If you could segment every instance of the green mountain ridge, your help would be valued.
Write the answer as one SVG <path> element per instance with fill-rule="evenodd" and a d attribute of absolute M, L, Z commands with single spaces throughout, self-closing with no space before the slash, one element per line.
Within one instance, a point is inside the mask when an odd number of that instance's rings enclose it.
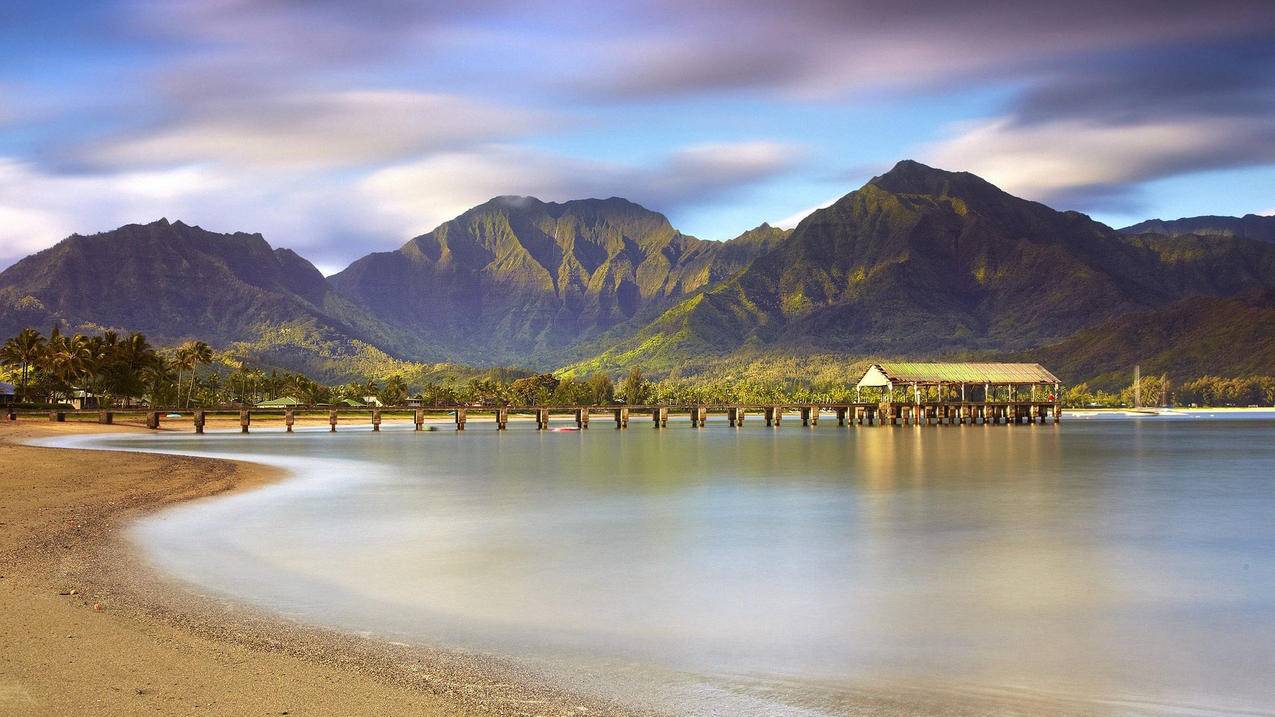
<path fill-rule="evenodd" d="M 357 304 L 335 292 L 312 264 L 289 249 L 273 249 L 260 234 L 221 234 L 163 219 L 144 225 L 134 224 L 90 236 L 75 235 L 0 272 L 0 333 L 8 335 L 28 326 L 43 328 L 57 323 L 70 331 L 141 331 L 159 343 L 175 343 L 194 337 L 221 346 L 243 341 L 264 351 L 289 350 L 293 367 L 315 370 L 320 360 L 350 357 L 375 344 L 398 354 L 441 356 L 441 351 L 383 324 Z"/>
<path fill-rule="evenodd" d="M 1181 218 L 1176 220 L 1151 219 L 1120 229 L 1123 234 L 1159 234 L 1169 236 L 1189 235 L 1234 237 L 1275 243 L 1275 216 L 1265 216 L 1253 214 L 1247 214 L 1241 217 L 1219 216 L 1211 215 Z"/>
<path fill-rule="evenodd" d="M 778 247 L 756 259 L 739 275 L 678 304 L 630 338 L 568 368 L 568 372 L 614 371 L 635 363 L 667 371 L 692 356 L 702 359 L 760 347 L 848 355 L 940 357 L 975 352 L 1005 352 L 1059 341 L 1079 331 L 1133 312 L 1164 306 L 1190 295 L 1226 295 L 1275 286 L 1275 247 L 1237 238 L 1138 235 L 1130 238 L 1077 212 L 1062 212 L 1011 196 L 972 174 L 939 170 L 906 160 L 835 203 L 808 216 Z"/>
<path fill-rule="evenodd" d="M 1251 216 L 1161 226 L 1147 222 L 1117 231 L 1076 212 L 1063 212 L 1007 194 L 979 177 L 904 161 L 786 231 L 763 224 L 727 242 L 703 241 L 677 231 L 665 216 L 618 197 L 553 203 L 529 197 L 495 197 L 392 251 L 369 254 L 328 279 L 294 251 L 273 248 L 258 234 L 221 234 L 166 220 L 67 239 L 0 272 L 0 334 L 59 323 L 69 331 L 139 330 L 161 344 L 199 337 L 264 366 L 295 369 L 333 381 L 401 372 L 428 376 L 432 365 L 517 366 L 577 375 L 640 366 L 653 376 L 693 377 L 715 371 L 773 380 L 768 363 L 810 374 L 809 356 L 850 368 L 870 358 L 1016 357 L 1044 361 L 1067 381 L 1115 381 L 1140 359 L 1147 370 L 1175 373 L 1275 372 L 1270 323 L 1275 306 L 1275 244 L 1253 235 Z M 827 385 L 839 371 L 819 369 L 820 382 Z"/>
<path fill-rule="evenodd" d="M 786 236 L 786 232 L 763 225 L 730 242 L 706 242 L 676 231 L 665 216 L 618 197 L 547 203 L 531 197 L 497 197 L 410 241 L 397 251 L 371 254 L 330 278 L 331 286 L 401 330 L 449 348 L 455 360 L 487 364 L 515 361 L 550 368 L 575 345 L 665 307 L 700 288 L 730 276 Z"/>

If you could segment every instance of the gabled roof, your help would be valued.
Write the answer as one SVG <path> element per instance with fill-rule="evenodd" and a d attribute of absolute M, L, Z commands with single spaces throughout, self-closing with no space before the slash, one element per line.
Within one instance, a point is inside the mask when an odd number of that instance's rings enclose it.
<path fill-rule="evenodd" d="M 260 402 L 255 406 L 264 408 L 269 407 L 286 407 L 300 405 L 301 402 L 295 398 L 290 396 L 286 396 Z"/>
<path fill-rule="evenodd" d="M 15 392 L 15 385 L 5 382 L 0 382 L 0 395 L 13 395 Z"/>
<path fill-rule="evenodd" d="M 909 383 L 930 384 L 945 383 L 1036 384 L 1050 384 L 1059 383 L 1059 379 L 1041 365 L 1033 363 L 927 363 L 890 362 L 871 365 L 859 382 L 858 386 L 882 386 L 888 383 L 903 384 Z"/>

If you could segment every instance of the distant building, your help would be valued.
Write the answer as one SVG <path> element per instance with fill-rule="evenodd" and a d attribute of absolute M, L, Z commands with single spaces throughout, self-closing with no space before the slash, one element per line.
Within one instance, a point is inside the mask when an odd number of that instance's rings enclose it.
<path fill-rule="evenodd" d="M 16 399 L 15 385 L 4 382 L 0 382 L 0 405 L 8 405 L 14 403 Z"/>
<path fill-rule="evenodd" d="M 301 405 L 299 400 L 290 396 L 286 396 L 256 403 L 256 408 L 289 408 Z"/>
<path fill-rule="evenodd" d="M 937 392 L 938 396 L 945 397 L 957 392 L 961 401 L 1023 400 L 1027 399 L 1057 401 L 1061 385 L 1060 380 L 1040 364 L 1028 363 L 935 363 L 889 362 L 870 365 L 856 386 L 856 399 L 861 398 L 864 389 L 880 389 L 882 400 L 912 402 L 922 402 L 922 396 Z M 1027 391 L 1027 396 L 1020 396 L 1019 391 Z"/>
<path fill-rule="evenodd" d="M 85 389 L 73 389 L 70 394 L 68 403 L 76 410 L 99 408 L 99 403 L 98 397 L 93 393 Z"/>

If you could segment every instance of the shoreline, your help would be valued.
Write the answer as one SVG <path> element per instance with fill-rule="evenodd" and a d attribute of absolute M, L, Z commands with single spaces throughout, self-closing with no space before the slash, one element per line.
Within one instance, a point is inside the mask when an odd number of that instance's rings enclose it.
<path fill-rule="evenodd" d="M 90 433 L 123 433 L 138 430 L 125 424 L 107 426 L 87 423 L 45 424 L 4 422 L 0 429 L 0 609 L 8 618 L 0 628 L 0 712 L 17 715 L 62 713 L 133 714 L 143 711 L 167 714 L 367 714 L 408 713 L 430 717 L 480 713 L 497 715 L 634 714 L 615 705 L 568 693 L 502 658 L 400 644 L 303 624 L 231 600 L 205 595 L 152 567 L 124 533 L 135 519 L 173 504 L 253 488 L 285 478 L 282 470 L 245 461 L 27 445 L 22 441 Z"/>

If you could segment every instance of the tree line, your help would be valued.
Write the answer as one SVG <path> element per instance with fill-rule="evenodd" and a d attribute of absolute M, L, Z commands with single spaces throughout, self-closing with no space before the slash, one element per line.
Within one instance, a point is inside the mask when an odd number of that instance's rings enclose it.
<path fill-rule="evenodd" d="M 702 404 L 843 403 L 855 400 L 854 382 L 859 374 L 853 365 L 840 362 L 840 371 L 809 373 L 803 378 L 775 367 L 784 361 L 691 376 L 676 373 L 651 381 L 640 368 L 631 368 L 617 383 L 603 371 L 579 377 L 494 368 L 482 374 L 449 381 L 413 380 L 401 372 L 331 386 L 300 373 L 251 367 L 242 356 L 213 350 L 206 342 L 191 340 L 174 347 L 154 348 L 141 333 L 64 334 L 55 326 L 48 336 L 28 327 L 0 345 L 0 368 L 16 388 L 17 401 L 28 404 L 66 404 L 81 390 L 105 407 L 140 404 L 178 408 L 245 405 L 286 398 L 308 407 L 375 400 L 385 405 L 403 405 L 411 398 L 426 406 L 483 405 L 517 405 Z M 1139 385 L 1142 405 L 1275 405 L 1275 376 L 1225 377 L 1209 376 L 1171 383 L 1163 376 L 1143 376 Z M 1096 390 L 1084 383 L 1070 387 L 1062 397 L 1064 405 L 1114 407 L 1135 405 L 1133 384 L 1119 391 Z"/>

